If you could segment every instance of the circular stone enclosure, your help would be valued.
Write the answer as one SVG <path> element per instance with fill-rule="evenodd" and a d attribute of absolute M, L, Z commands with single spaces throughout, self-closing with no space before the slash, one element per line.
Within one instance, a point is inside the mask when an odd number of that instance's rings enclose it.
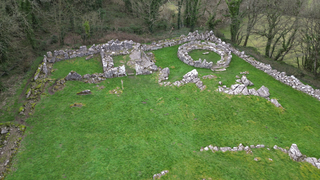
<path fill-rule="evenodd" d="M 210 42 L 193 41 L 184 44 L 178 48 L 178 52 L 177 54 L 180 60 L 187 64 L 195 67 L 211 69 L 213 71 L 218 71 L 227 67 L 230 63 L 232 58 L 231 51 L 218 44 L 219 45 Z M 199 50 L 212 51 L 220 55 L 220 60 L 215 64 L 212 63 L 214 62 L 207 62 L 205 59 L 203 60 L 200 59 L 195 61 L 192 58 L 188 53 L 194 50 Z"/>
<path fill-rule="evenodd" d="M 210 63 L 211 62 L 213 62 L 213 65 L 216 65 L 217 63 L 221 58 L 222 57 L 218 54 L 212 51 L 210 51 L 197 49 L 189 52 L 189 57 L 190 55 L 192 59 L 196 60 L 201 59 L 201 60 L 205 60 Z"/>

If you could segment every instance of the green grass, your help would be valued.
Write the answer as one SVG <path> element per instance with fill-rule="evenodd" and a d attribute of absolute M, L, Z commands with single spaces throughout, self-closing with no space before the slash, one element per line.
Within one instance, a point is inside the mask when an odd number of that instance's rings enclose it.
<path fill-rule="evenodd" d="M 197 68 L 200 75 L 214 74 L 219 78 L 202 80 L 208 88 L 202 92 L 193 84 L 188 84 L 182 87 L 159 87 L 156 74 L 131 78 L 126 77 L 110 79 L 100 83 L 106 89 L 98 89 L 95 84 L 89 84 L 73 81 L 67 81 L 65 89 L 52 95 L 44 95 L 35 108 L 36 112 L 26 121 L 31 128 L 27 129 L 26 136 L 17 155 L 14 159 L 14 171 L 8 175 L 6 179 L 152 179 L 152 175 L 167 169 L 169 173 L 160 179 L 198 179 L 202 178 L 223 179 L 280 179 L 320 179 L 320 171 L 308 163 L 293 162 L 288 156 L 279 151 L 262 149 L 253 150 L 253 156 L 244 152 L 226 153 L 199 152 L 199 148 L 210 144 L 221 146 L 236 146 L 240 143 L 247 145 L 254 144 L 277 145 L 281 147 L 290 147 L 291 143 L 296 143 L 302 152 L 308 156 L 320 158 L 319 134 L 320 128 L 319 112 L 320 102 L 311 97 L 277 81 L 263 72 L 256 69 L 233 54 L 232 62 L 225 72 L 214 73 L 210 70 Z M 229 86 L 235 82 L 235 76 L 244 71 L 250 71 L 248 77 L 258 89 L 262 84 L 270 89 L 271 97 L 278 99 L 285 109 L 278 108 L 261 97 L 245 96 L 233 96 L 217 93 L 218 80 Z M 170 48 L 165 48 L 154 52 L 158 66 L 170 68 L 169 81 L 181 80 L 183 75 L 194 68 L 183 63 L 176 57 L 178 45 Z M 51 77 L 58 78 L 65 75 L 72 68 L 81 74 L 99 70 L 94 66 L 89 68 L 87 62 L 80 60 L 78 65 L 65 61 L 54 64 L 54 68 L 58 69 Z M 108 91 L 120 86 L 123 79 L 124 89 L 122 95 L 109 94 Z M 93 95 L 77 96 L 76 93 L 89 88 Z M 69 108 L 72 103 L 81 103 L 85 105 L 80 108 Z M 259 156 L 262 160 L 257 162 L 252 159 Z M 268 157 L 274 161 L 267 161 Z"/>
<path fill-rule="evenodd" d="M 205 58 L 207 62 L 213 62 L 213 64 L 216 64 L 221 58 L 222 57 L 218 54 L 214 52 L 205 50 L 194 50 L 190 52 L 189 53 L 189 54 L 195 62 L 196 61 L 199 60 L 200 57 L 203 61 Z M 209 54 L 205 55 L 202 53 L 206 53 L 204 52 L 209 52 Z"/>
<path fill-rule="evenodd" d="M 95 55 L 94 58 L 87 60 L 85 60 L 85 57 L 70 59 L 72 60 L 66 60 L 60 61 L 55 63 L 53 69 L 55 69 L 57 71 L 52 74 L 51 78 L 58 79 L 62 78 L 66 76 L 72 71 L 74 71 L 81 75 L 97 73 L 103 73 L 103 70 L 101 60 L 99 56 L 100 55 Z"/>
<path fill-rule="evenodd" d="M 131 67 L 126 63 L 131 60 L 130 59 L 129 55 L 125 55 L 123 56 L 117 56 L 113 57 L 114 67 L 118 67 L 124 65 L 125 65 L 125 66 L 127 73 L 129 73 L 127 72 L 133 73 L 135 72 L 135 68 L 133 67 Z"/>

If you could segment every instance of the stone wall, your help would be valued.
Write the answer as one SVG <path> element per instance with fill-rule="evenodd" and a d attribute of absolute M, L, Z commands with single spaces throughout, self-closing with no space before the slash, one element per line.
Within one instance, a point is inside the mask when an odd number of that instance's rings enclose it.
<path fill-rule="evenodd" d="M 307 162 L 320 169 L 320 157 L 318 160 L 314 157 L 306 157 L 308 156 L 302 154 L 298 148 L 299 147 L 295 144 L 292 144 L 289 150 L 284 148 L 279 147 L 276 145 L 273 146 L 273 149 L 282 151 L 283 152 L 289 155 L 292 160 L 299 162 Z M 221 151 L 222 152 L 230 151 L 234 152 L 239 151 L 245 151 L 248 153 L 252 153 L 252 149 L 258 148 L 257 149 L 263 148 L 267 148 L 269 150 L 271 149 L 262 144 L 255 145 L 245 146 L 241 143 L 240 142 L 239 146 L 233 147 L 234 148 L 228 147 L 221 147 L 210 145 L 206 147 L 201 147 L 200 151 L 207 151 L 211 150 L 213 153 Z M 255 161 L 259 161 L 259 158 L 254 158 Z M 269 158 L 270 161 L 274 161 L 273 160 Z"/>
<path fill-rule="evenodd" d="M 218 46 L 214 43 L 208 42 L 195 41 L 191 41 L 191 42 L 183 44 L 178 48 L 178 52 L 177 54 L 179 59 L 185 63 L 191 66 L 197 67 L 210 69 L 214 71 L 214 70 L 222 68 L 227 68 L 230 63 L 232 58 L 231 51 L 228 49 L 224 48 L 220 49 L 221 47 L 222 46 Z M 194 61 L 188 53 L 191 51 L 196 50 L 194 49 L 199 49 L 212 51 L 220 55 L 221 59 L 214 66 L 213 62 L 207 62 L 204 58 L 203 62 L 201 59 Z"/>

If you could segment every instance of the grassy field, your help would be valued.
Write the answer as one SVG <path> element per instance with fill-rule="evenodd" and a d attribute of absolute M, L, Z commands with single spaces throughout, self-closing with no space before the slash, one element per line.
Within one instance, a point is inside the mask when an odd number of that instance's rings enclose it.
<path fill-rule="evenodd" d="M 254 150 L 252 155 L 243 152 L 225 153 L 200 152 L 199 149 L 210 144 L 220 146 L 237 146 L 240 142 L 245 145 L 256 144 L 264 144 L 270 147 L 276 144 L 281 147 L 290 147 L 291 143 L 296 143 L 304 155 L 320 158 L 320 133 L 320 102 L 310 96 L 295 90 L 281 83 L 234 55 L 232 61 L 226 72 L 213 72 L 207 69 L 196 68 L 201 76 L 210 74 L 217 75 L 216 79 L 201 80 L 208 88 L 202 92 L 193 84 L 188 84 L 179 88 L 175 87 L 160 87 L 157 82 L 157 74 L 109 79 L 97 85 L 74 81 L 68 81 L 64 89 L 52 95 L 44 95 L 36 107 L 36 112 L 26 121 L 29 126 L 18 153 L 14 159 L 13 170 L 6 179 L 114 179 L 152 179 L 153 174 L 159 173 L 163 170 L 170 170 L 162 179 L 198 179 L 202 178 L 223 179 L 320 179 L 320 170 L 307 163 L 294 162 L 285 154 L 279 151 L 262 149 Z M 264 85 L 270 89 L 271 98 L 277 98 L 285 109 L 278 108 L 263 98 L 251 96 L 233 96 L 217 93 L 219 80 L 228 86 L 235 83 L 235 76 L 244 71 L 249 71 L 248 79 L 254 83 L 256 89 Z M 194 68 L 183 63 L 177 57 L 178 46 L 155 50 L 156 65 L 170 68 L 169 81 L 181 80 L 182 76 Z M 88 60 L 79 59 L 58 62 L 54 64 L 55 71 L 50 78 L 60 78 L 66 76 L 71 69 L 83 75 L 86 73 L 101 72 L 102 68 L 98 59 Z M 109 93 L 109 91 L 121 86 L 121 79 L 124 85 L 123 93 L 118 95 Z M 93 95 L 79 96 L 75 93 L 89 88 Z M 75 103 L 83 103 L 82 107 L 69 107 Z M 260 157 L 261 161 L 255 162 L 254 157 Z M 193 54 L 192 58 L 200 58 Z M 124 56 L 117 59 L 126 59 Z M 268 157 L 274 160 L 269 162 Z"/>
<path fill-rule="evenodd" d="M 189 53 L 189 54 L 192 58 L 194 61 L 197 61 L 200 57 L 203 61 L 205 58 L 207 62 L 213 62 L 214 66 L 221 58 L 222 57 L 218 54 L 214 52 L 205 50 L 194 50 L 190 52 Z M 202 53 L 206 53 L 204 52 L 209 52 L 209 54 L 205 55 Z"/>

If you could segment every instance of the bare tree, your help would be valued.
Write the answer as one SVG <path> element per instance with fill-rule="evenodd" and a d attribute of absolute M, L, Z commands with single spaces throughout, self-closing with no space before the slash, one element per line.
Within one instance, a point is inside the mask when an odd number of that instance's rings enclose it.
<path fill-rule="evenodd" d="M 166 1 L 167 0 L 132 0 L 131 3 L 135 12 L 135 13 L 138 17 L 142 17 L 145 23 L 148 28 L 149 32 L 152 33 L 154 32 L 154 27 L 155 23 L 159 20 L 159 11 L 161 11 L 160 8 Z"/>
<path fill-rule="evenodd" d="M 313 1 L 312 4 L 311 8 L 308 8 L 309 12 L 308 11 L 308 16 L 304 18 L 303 28 L 299 31 L 301 36 L 300 43 L 300 47 L 301 51 L 302 55 L 301 59 L 303 68 L 308 71 L 313 73 L 316 77 L 317 76 L 319 75 L 320 59 L 319 54 L 320 56 L 320 14 L 318 10 L 320 6 L 320 2 Z M 297 57 L 297 62 L 299 65 L 299 57 Z"/>
<path fill-rule="evenodd" d="M 196 26 L 197 22 L 200 17 L 204 15 L 205 11 L 205 8 L 201 2 L 201 0 L 186 0 L 185 3 L 185 9 L 184 18 L 185 26 L 190 28 L 190 31 L 193 32 Z"/>
<path fill-rule="evenodd" d="M 247 17 L 246 29 L 244 45 L 242 46 L 247 46 L 247 43 L 250 35 L 257 22 L 260 18 L 258 17 L 261 17 L 261 11 L 263 8 L 260 3 L 261 0 L 247 0 L 245 3 L 246 9 L 245 13 L 245 17 Z"/>
<path fill-rule="evenodd" d="M 302 0 L 289 0 L 285 1 L 271 0 L 261 2 L 265 9 L 262 13 L 263 13 L 263 17 L 260 23 L 259 21 L 260 26 L 257 28 L 255 33 L 259 35 L 267 38 L 267 41 L 265 49 L 265 56 L 270 58 L 274 58 L 274 60 L 283 60 L 285 55 L 292 49 L 295 38 L 296 33 L 299 28 L 299 22 L 300 18 L 299 15 L 301 8 L 302 4 Z M 276 48 L 281 46 L 279 50 L 275 54 Z"/>
<path fill-rule="evenodd" d="M 240 12 L 240 7 L 243 0 L 225 0 L 227 4 L 229 10 L 229 14 L 228 15 L 231 19 L 230 29 L 231 35 L 231 41 L 234 43 L 239 44 L 241 43 L 241 39 L 239 37 L 241 21 L 242 21 L 244 13 L 242 12 Z"/>
<path fill-rule="evenodd" d="M 208 19 L 206 23 L 207 26 L 209 30 L 214 30 L 215 26 L 220 22 L 221 22 L 221 19 L 217 19 L 217 14 L 218 8 L 222 0 L 218 0 L 213 2 L 210 0 L 208 0 L 205 4 L 210 7 L 205 9 L 208 14 Z M 211 3 L 207 2 L 210 1 L 211 1 Z"/>

